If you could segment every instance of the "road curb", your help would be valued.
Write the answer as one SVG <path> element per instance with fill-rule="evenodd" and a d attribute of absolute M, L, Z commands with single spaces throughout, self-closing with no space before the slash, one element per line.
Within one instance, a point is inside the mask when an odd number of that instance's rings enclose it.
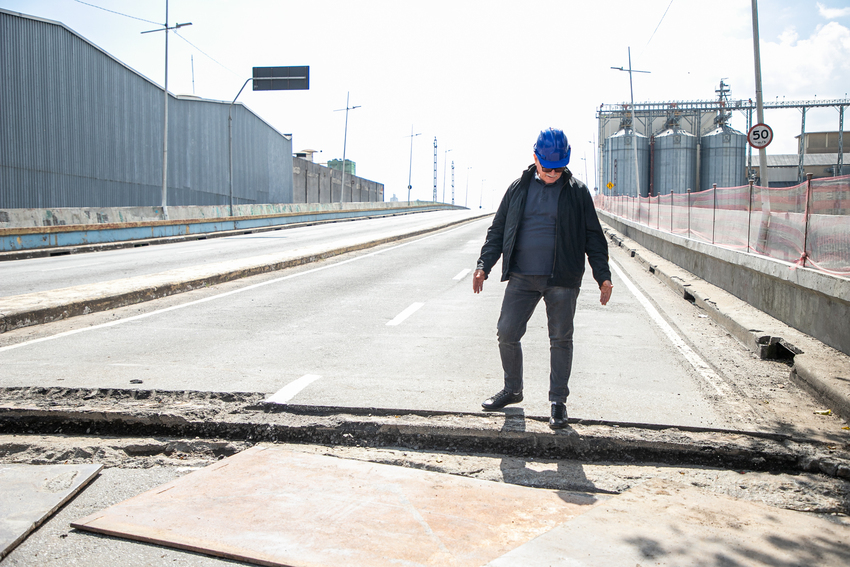
<path fill-rule="evenodd" d="M 234 280 L 315 262 L 343 254 L 362 250 L 426 234 L 486 217 L 490 213 L 444 223 L 415 231 L 399 233 L 385 237 L 350 245 L 327 248 L 315 247 L 298 254 L 287 253 L 263 256 L 236 261 L 224 262 L 205 267 L 176 270 L 155 274 L 43 292 L 0 298 L 0 333 L 21 328 L 136 304 Z"/>
<path fill-rule="evenodd" d="M 672 289 L 701 308 L 711 319 L 724 328 L 748 349 L 763 359 L 775 359 L 793 362 L 791 378 L 825 405 L 825 411 L 830 411 L 850 422 L 850 357 L 760 311 L 722 289 L 708 283 L 673 263 L 650 251 L 606 225 L 604 229 L 609 239 Z"/>

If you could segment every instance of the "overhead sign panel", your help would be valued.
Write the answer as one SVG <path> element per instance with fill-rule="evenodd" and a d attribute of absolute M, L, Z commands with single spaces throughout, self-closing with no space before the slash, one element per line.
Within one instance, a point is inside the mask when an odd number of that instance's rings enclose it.
<path fill-rule="evenodd" d="M 253 67 L 253 91 L 268 90 L 309 90 L 309 66 L 290 66 L 288 67 Z"/>

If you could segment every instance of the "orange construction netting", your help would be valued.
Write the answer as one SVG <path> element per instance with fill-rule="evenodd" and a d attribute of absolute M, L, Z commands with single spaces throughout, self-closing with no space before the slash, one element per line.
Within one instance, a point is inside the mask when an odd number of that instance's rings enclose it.
<path fill-rule="evenodd" d="M 850 276 L 850 175 L 812 180 L 792 187 L 770 188 L 749 185 L 725 188 L 714 188 L 696 193 L 683 193 L 641 198 L 599 195 L 595 197 L 596 207 L 609 213 L 660 230 L 729 248 L 758 254 L 840 276 Z"/>

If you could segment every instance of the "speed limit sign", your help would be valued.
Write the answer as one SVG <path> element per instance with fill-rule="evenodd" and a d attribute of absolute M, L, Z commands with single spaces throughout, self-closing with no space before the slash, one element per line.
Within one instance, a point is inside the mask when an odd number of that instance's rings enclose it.
<path fill-rule="evenodd" d="M 765 124 L 755 124 L 749 131 L 747 138 L 750 145 L 755 148 L 758 149 L 766 148 L 771 142 L 773 137 L 773 133 L 771 128 Z"/>

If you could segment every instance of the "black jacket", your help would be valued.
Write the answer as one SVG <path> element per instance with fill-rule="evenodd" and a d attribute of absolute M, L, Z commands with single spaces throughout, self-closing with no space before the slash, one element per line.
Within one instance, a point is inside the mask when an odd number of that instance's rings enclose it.
<path fill-rule="evenodd" d="M 596 282 L 600 285 L 611 278 L 608 262 L 607 242 L 596 214 L 591 196 L 585 184 L 573 177 L 567 169 L 558 182 L 562 184 L 558 201 L 555 256 L 552 274 L 548 281 L 549 285 L 579 289 L 585 268 L 585 254 L 588 259 Z M 529 184 L 534 177 L 537 168 L 532 164 L 508 189 L 496 213 L 492 224 L 488 231 L 477 266 L 488 275 L 500 256 L 502 257 L 502 281 L 507 281 L 519 227 L 524 211 Z"/>

